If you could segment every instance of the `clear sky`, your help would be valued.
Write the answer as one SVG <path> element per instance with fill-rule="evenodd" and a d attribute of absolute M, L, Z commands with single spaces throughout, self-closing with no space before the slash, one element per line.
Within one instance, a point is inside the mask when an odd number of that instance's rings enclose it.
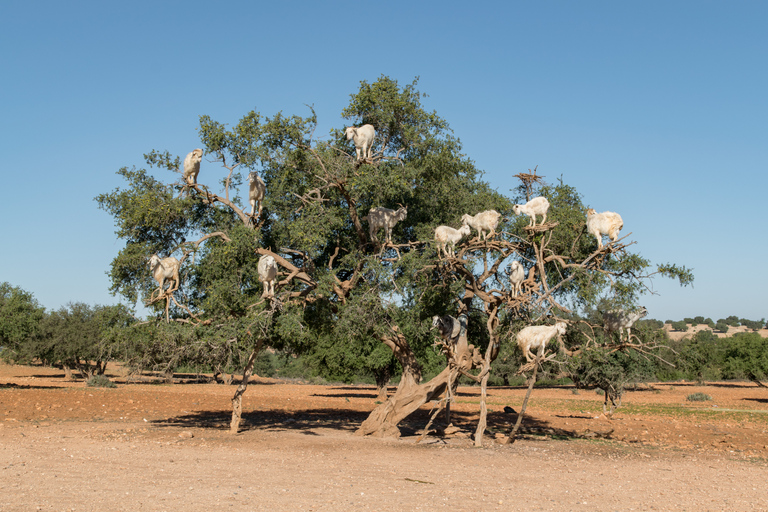
<path fill-rule="evenodd" d="M 47 308 L 56 309 L 71 301 L 112 305 L 107 269 L 121 247 L 110 215 L 98 209 L 93 197 L 125 185 L 114 172 L 124 166 L 143 166 L 142 155 L 156 148 L 182 156 L 200 144 L 197 129 L 200 114 L 231 125 L 249 111 L 306 115 L 310 103 L 319 114 L 319 135 L 346 124 L 339 115 L 361 83 L 386 75 L 405 85 L 419 75 L 419 89 L 429 95 L 422 104 L 445 119 L 491 185 L 507 195 L 516 184 L 513 175 L 536 166 L 549 182 L 561 178 L 578 189 L 589 207 L 620 212 L 636 251 L 656 263 L 673 262 L 694 268 L 695 287 L 682 288 L 670 280 L 653 280 L 655 294 L 642 299 L 652 318 L 676 320 L 699 315 L 716 319 L 732 315 L 753 319 L 768 317 L 768 280 L 763 268 L 768 246 L 765 197 L 768 185 L 768 1 L 568 1 L 206 2 L 4 1 L 0 3 L 0 149 L 4 192 L 1 204 L 0 279 L 31 292 Z"/>

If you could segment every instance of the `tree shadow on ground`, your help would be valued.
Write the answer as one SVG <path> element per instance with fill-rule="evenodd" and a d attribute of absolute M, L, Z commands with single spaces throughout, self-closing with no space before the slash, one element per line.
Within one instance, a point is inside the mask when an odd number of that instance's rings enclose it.
<path fill-rule="evenodd" d="M 704 384 L 690 384 L 693 386 L 723 387 L 724 388 L 743 388 L 747 389 L 751 388 L 758 389 L 758 386 L 752 383 L 748 382 L 735 382 L 731 383 L 725 382 L 708 382 Z"/>
<path fill-rule="evenodd" d="M 368 412 L 348 409 L 329 408 L 325 409 L 313 409 L 291 412 L 279 410 L 243 412 L 239 432 L 258 431 L 280 432 L 291 431 L 298 432 L 308 435 L 319 435 L 315 429 L 329 429 L 351 433 L 355 432 L 368 416 Z M 550 423 L 532 416 L 526 415 L 523 420 L 517 436 L 534 439 L 548 438 L 561 440 L 599 438 L 610 439 L 614 429 L 593 430 L 587 429 L 565 429 L 552 427 Z M 232 413 L 230 409 L 200 412 L 152 421 L 153 425 L 160 427 L 198 428 L 216 430 L 229 430 Z M 452 411 L 450 424 L 453 428 L 446 433 L 445 413 L 441 412 L 430 427 L 429 437 L 447 438 L 456 435 L 463 437 L 473 437 L 477 426 L 477 412 Z M 424 408 L 416 411 L 398 424 L 402 438 L 420 436 L 430 419 L 433 410 Z M 501 412 L 488 412 L 486 435 L 492 437 L 498 434 L 509 434 L 517 418 L 517 413 Z M 588 418 L 588 416 L 571 416 L 575 418 Z"/>
<path fill-rule="evenodd" d="M 293 412 L 278 410 L 246 412 L 242 414 L 240 432 L 253 430 L 282 431 L 292 430 L 308 432 L 317 428 L 329 428 L 344 431 L 355 431 L 369 413 L 345 409 L 312 409 Z M 232 410 L 220 410 L 216 411 L 205 411 L 153 421 L 154 425 L 164 427 L 180 427 L 225 430 L 229 429 L 232 416 Z"/>
<path fill-rule="evenodd" d="M 26 389 L 24 390 L 31 389 L 48 390 L 57 389 L 64 389 L 64 386 L 45 386 L 31 385 L 11 383 L 0 383 L 0 389 Z"/>
<path fill-rule="evenodd" d="M 768 404 L 768 398 L 744 398 L 741 400 L 746 401 L 753 401 L 755 402 Z"/>

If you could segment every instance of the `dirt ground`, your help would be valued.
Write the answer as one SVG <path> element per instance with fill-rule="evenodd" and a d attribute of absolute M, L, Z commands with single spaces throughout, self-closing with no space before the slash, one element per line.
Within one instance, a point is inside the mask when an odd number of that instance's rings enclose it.
<path fill-rule="evenodd" d="M 119 385 L 114 389 L 89 388 L 81 381 L 67 381 L 62 372 L 49 368 L 0 365 L 0 511 L 154 511 L 189 510 L 352 511 L 483 510 L 768 510 L 768 391 L 746 383 L 717 383 L 703 387 L 689 383 L 664 383 L 626 393 L 622 406 L 611 420 L 602 414 L 602 395 L 566 387 L 535 389 L 524 422 L 524 435 L 511 445 L 499 443 L 517 416 L 506 408 L 520 409 L 525 388 L 492 388 L 489 393 L 489 430 L 482 449 L 474 448 L 472 438 L 478 417 L 479 389 L 463 386 L 453 407 L 452 428 L 436 431 L 417 444 L 418 434 L 428 420 L 429 405 L 406 422 L 400 439 L 360 438 L 353 432 L 375 406 L 376 394 L 372 387 L 302 385 L 255 379 L 244 397 L 244 424 L 240 434 L 229 434 L 230 403 L 235 387 L 213 384 L 126 383 L 123 375 L 107 372 Z M 712 396 L 711 401 L 691 402 L 685 398 L 696 391 Z"/>

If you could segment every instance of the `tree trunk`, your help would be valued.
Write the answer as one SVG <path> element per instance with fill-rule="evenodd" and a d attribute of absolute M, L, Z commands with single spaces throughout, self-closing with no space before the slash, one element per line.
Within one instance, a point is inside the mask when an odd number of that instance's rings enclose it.
<path fill-rule="evenodd" d="M 238 433 L 241 419 L 242 409 L 242 396 L 246 391 L 248 384 L 256 358 L 262 346 L 262 340 L 259 340 L 255 348 L 250 355 L 246 365 L 243 371 L 243 376 L 241 382 L 236 391 L 232 399 L 232 406 L 233 408 L 230 426 L 230 433 L 234 434 Z"/>
<path fill-rule="evenodd" d="M 447 387 L 451 373 L 456 371 L 450 368 L 446 368 L 437 376 L 428 382 L 421 385 L 405 372 L 402 377 L 395 394 L 375 409 L 356 431 L 356 435 L 372 435 L 376 437 L 400 437 L 400 431 L 397 424 L 430 400 L 443 394 Z"/>
<path fill-rule="evenodd" d="M 518 415 L 516 422 L 507 439 L 506 440 L 505 444 L 509 444 L 513 443 L 523 419 L 526 408 L 534 385 L 536 381 L 538 367 L 540 362 L 541 357 L 540 354 L 535 357 L 534 364 L 533 373 L 529 380 L 529 384 L 527 392 L 522 405 L 520 413 Z"/>
<path fill-rule="evenodd" d="M 386 367 L 373 371 L 376 382 L 377 388 L 377 401 L 385 401 L 388 397 L 387 386 L 390 380 L 391 376 L 391 365 L 387 365 Z"/>
<path fill-rule="evenodd" d="M 491 365 L 498 355 L 500 348 L 500 343 L 495 333 L 498 323 L 496 313 L 496 310 L 488 317 L 487 326 L 490 338 L 483 363 L 481 375 L 481 393 L 480 416 L 475 435 L 474 443 L 475 447 L 482 447 L 483 435 L 487 425 L 487 407 L 486 403 L 487 393 L 487 385 L 491 369 Z"/>
<path fill-rule="evenodd" d="M 427 383 L 421 384 L 421 368 L 403 335 L 394 326 L 393 331 L 394 335 L 381 338 L 383 342 L 389 346 L 403 367 L 403 373 L 395 394 L 375 409 L 356 431 L 356 435 L 372 435 L 378 437 L 399 437 L 400 431 L 397 424 L 430 400 L 440 396 L 447 391 L 449 385 L 457 379 L 461 369 L 470 370 L 473 364 L 472 351 L 467 343 L 465 328 L 456 345 L 456 363 L 450 364 L 442 372 Z"/>

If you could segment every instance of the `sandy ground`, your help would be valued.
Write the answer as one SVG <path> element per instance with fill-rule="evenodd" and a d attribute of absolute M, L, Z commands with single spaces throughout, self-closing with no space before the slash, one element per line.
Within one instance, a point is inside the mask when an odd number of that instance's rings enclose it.
<path fill-rule="evenodd" d="M 133 511 L 212 510 L 326 511 L 387 510 L 768 510 L 768 391 L 749 384 L 720 383 L 702 387 L 687 383 L 659 384 L 626 394 L 622 406 L 611 420 L 602 415 L 602 397 L 592 392 L 563 388 L 535 389 L 524 425 L 525 434 L 512 445 L 498 443 L 517 415 L 503 412 L 506 406 L 518 410 L 526 390 L 519 388 L 492 389 L 489 394 L 489 431 L 482 448 L 474 448 L 472 438 L 478 415 L 478 389 L 461 387 L 448 435 L 438 431 L 419 444 L 417 433 L 427 422 L 429 406 L 408 420 L 399 439 L 359 438 L 353 431 L 376 405 L 372 387 L 296 385 L 267 381 L 253 382 L 244 397 L 244 429 L 235 436 L 228 431 L 233 385 L 125 383 L 117 374 L 118 389 L 89 389 L 81 381 L 69 382 L 55 369 L 0 365 L 0 511 Z M 689 402 L 685 397 L 699 391 L 711 396 L 711 402 Z"/>

